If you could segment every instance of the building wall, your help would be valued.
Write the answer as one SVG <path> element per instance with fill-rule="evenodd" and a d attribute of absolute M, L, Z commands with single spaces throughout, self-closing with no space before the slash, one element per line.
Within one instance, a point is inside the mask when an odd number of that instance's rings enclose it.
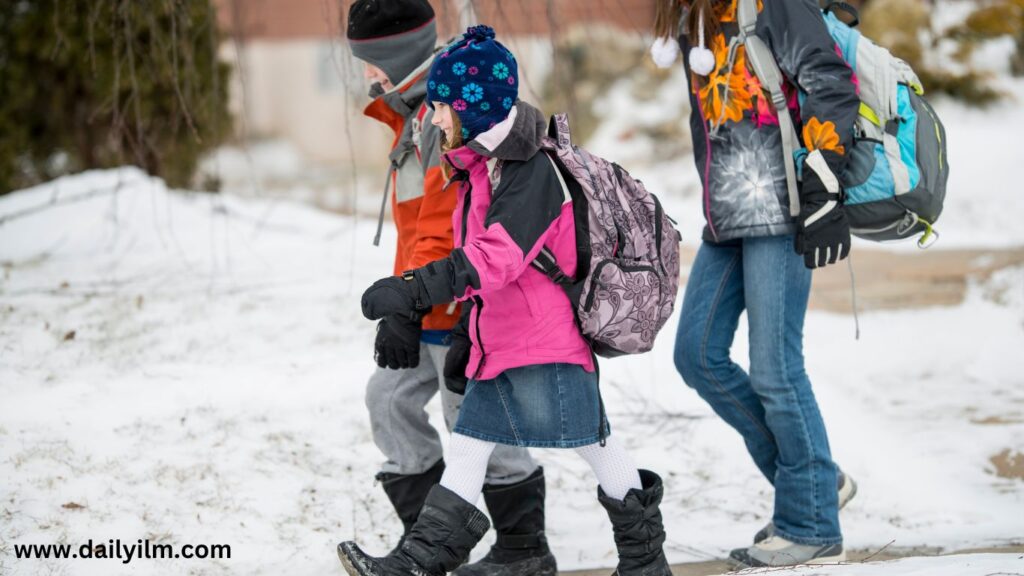
<path fill-rule="evenodd" d="M 361 111 L 367 102 L 361 74 L 340 49 L 338 43 L 323 39 L 294 39 L 277 41 L 255 40 L 240 47 L 227 43 L 221 50 L 226 60 L 235 63 L 231 93 L 232 114 L 241 121 L 235 124 L 237 133 L 252 139 L 267 138 L 282 138 L 290 141 L 312 160 L 328 162 L 355 159 L 361 163 L 372 161 L 378 156 L 375 151 L 386 148 L 390 142 L 388 131 L 362 116 Z M 350 147 L 349 138 L 357 144 Z"/>
<path fill-rule="evenodd" d="M 345 45 L 341 15 L 347 11 L 350 1 L 324 0 L 215 0 L 224 37 L 222 56 L 234 66 L 231 101 L 239 135 L 251 138 L 281 138 L 289 141 L 309 158 L 322 163 L 356 162 L 361 165 L 382 165 L 392 137 L 384 127 L 360 114 L 367 101 L 362 65 L 351 57 Z M 653 16 L 652 0 L 520 0 L 515 2 L 492 0 L 433 0 L 439 21 L 441 43 L 465 23 L 476 20 L 493 24 L 502 40 L 517 55 L 524 78 L 520 97 L 537 104 L 541 98 L 542 86 L 552 67 L 550 22 L 557 22 L 559 34 L 581 24 L 603 29 L 610 25 L 638 35 Z M 463 9 L 469 4 L 477 11 L 475 18 Z"/>
<path fill-rule="evenodd" d="M 473 19 L 468 13 L 473 10 L 478 21 L 491 24 L 501 35 L 550 36 L 552 23 L 560 30 L 579 24 L 608 24 L 630 32 L 645 32 L 653 23 L 655 2 L 659 0 L 430 0 L 437 14 L 440 34 L 446 37 L 456 34 Z M 231 34 L 241 34 L 249 38 L 286 39 L 313 37 L 337 37 L 344 28 L 344 19 L 353 0 L 213 0 L 217 7 L 221 28 Z"/>

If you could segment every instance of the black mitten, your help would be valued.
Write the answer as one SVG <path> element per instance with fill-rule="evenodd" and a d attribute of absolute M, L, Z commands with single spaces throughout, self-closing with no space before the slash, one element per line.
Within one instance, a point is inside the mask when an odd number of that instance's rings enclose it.
<path fill-rule="evenodd" d="M 833 167 L 841 166 L 840 157 L 834 152 L 816 150 L 807 156 L 803 169 L 803 178 L 800 191 L 801 211 L 797 219 L 798 228 L 795 240 L 795 251 L 803 256 L 806 267 L 812 269 L 836 263 L 849 255 L 851 243 L 849 223 L 843 211 L 843 195 Z"/>
<path fill-rule="evenodd" d="M 363 314 L 366 318 L 374 320 L 393 315 L 404 315 L 414 318 L 428 312 L 431 306 L 449 303 L 455 299 L 453 265 L 450 257 L 432 262 L 420 268 L 404 272 L 400 277 L 392 276 L 378 280 L 364 292 L 361 302 Z"/>
<path fill-rule="evenodd" d="M 362 311 L 365 317 L 372 320 L 376 320 L 389 316 L 401 315 L 410 318 L 416 318 L 418 310 L 418 292 L 416 284 L 411 278 L 392 276 L 375 281 L 364 293 L 361 300 Z"/>
<path fill-rule="evenodd" d="M 376 363 L 382 368 L 399 369 L 416 368 L 419 363 L 420 339 L 422 332 L 422 325 L 420 320 L 404 316 L 396 315 L 387 317 L 381 320 L 378 326 L 374 352 Z"/>

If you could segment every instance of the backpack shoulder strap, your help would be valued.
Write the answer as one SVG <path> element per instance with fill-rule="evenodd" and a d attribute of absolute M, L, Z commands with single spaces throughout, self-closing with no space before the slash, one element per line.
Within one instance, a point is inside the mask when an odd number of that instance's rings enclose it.
<path fill-rule="evenodd" d="M 750 36 L 754 35 L 758 15 L 757 4 L 757 0 L 738 0 L 737 9 L 737 22 L 742 33 L 746 36 Z"/>
<path fill-rule="evenodd" d="M 557 148 L 563 148 L 567 149 L 572 147 L 572 145 L 568 115 L 564 113 L 559 113 L 551 116 L 548 127 L 547 133 L 547 137 L 551 139 Z"/>
<path fill-rule="evenodd" d="M 540 252 L 531 263 L 532 266 L 540 271 L 557 284 L 564 286 L 571 285 L 573 280 L 564 274 L 557 262 L 555 255 L 549 250 L 547 246 L 543 246 Z M 571 195 L 567 184 L 556 160 L 552 157 L 553 151 L 542 150 L 540 153 L 545 155 L 549 161 L 555 173 L 560 185 L 563 196 L 563 203 L 571 201 Z"/>
<path fill-rule="evenodd" d="M 796 218 L 800 212 L 800 204 L 798 194 L 794 152 L 801 147 L 789 109 L 783 87 L 784 77 L 772 52 L 760 37 L 756 36 L 757 12 L 757 0 L 738 0 L 737 17 L 742 41 L 746 49 L 747 58 L 762 86 L 768 90 L 779 120 L 790 205 L 790 215 Z"/>

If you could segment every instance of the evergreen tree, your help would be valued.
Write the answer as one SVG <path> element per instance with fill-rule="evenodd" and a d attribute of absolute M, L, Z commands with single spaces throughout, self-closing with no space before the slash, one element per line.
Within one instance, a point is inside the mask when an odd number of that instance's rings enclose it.
<path fill-rule="evenodd" d="M 209 0 L 10 0 L 0 3 L 0 194 L 81 169 L 108 167 L 131 163 L 167 180 L 171 186 L 188 186 L 200 153 L 220 143 L 231 127 L 227 109 L 228 67 L 216 59 L 219 40 L 215 11 Z"/>

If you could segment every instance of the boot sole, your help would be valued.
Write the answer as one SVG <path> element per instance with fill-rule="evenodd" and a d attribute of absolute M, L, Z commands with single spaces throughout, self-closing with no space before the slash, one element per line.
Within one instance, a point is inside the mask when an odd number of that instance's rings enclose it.
<path fill-rule="evenodd" d="M 735 558 L 731 555 L 726 558 L 726 563 L 734 570 L 741 570 L 753 568 L 779 568 L 812 565 L 836 564 L 846 562 L 847 558 L 845 550 L 839 554 L 831 556 L 826 556 L 810 559 L 804 562 L 800 563 L 773 565 L 768 565 L 760 563 L 748 563 Z"/>
<path fill-rule="evenodd" d="M 813 565 L 832 564 L 846 562 L 847 558 L 845 551 L 837 555 L 818 558 L 806 562 L 806 565 Z"/>
<path fill-rule="evenodd" d="M 338 557 L 343 567 L 349 576 L 364 576 L 365 573 L 360 571 L 349 557 L 344 551 L 342 546 L 340 543 L 336 549 Z"/>
<path fill-rule="evenodd" d="M 475 564 L 469 564 L 462 566 L 451 573 L 452 576 L 503 575 L 514 575 L 527 574 L 531 576 L 557 576 L 558 572 L 555 558 L 549 554 L 545 557 L 529 558 L 504 564 L 493 562 L 479 562 Z"/>
<path fill-rule="evenodd" d="M 361 576 L 355 566 L 351 562 L 349 558 L 343 552 L 339 545 L 337 552 L 339 559 L 343 567 L 349 576 Z"/>

